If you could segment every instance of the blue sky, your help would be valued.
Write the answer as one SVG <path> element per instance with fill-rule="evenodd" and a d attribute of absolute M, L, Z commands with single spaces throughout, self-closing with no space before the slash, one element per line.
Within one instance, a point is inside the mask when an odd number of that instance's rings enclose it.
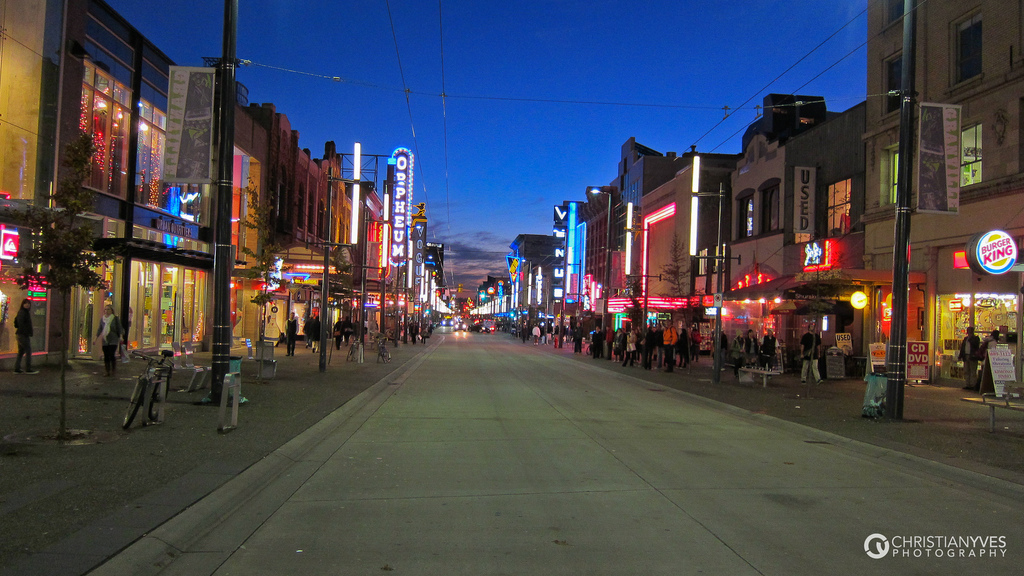
<path fill-rule="evenodd" d="M 676 151 L 739 153 L 742 130 L 756 117 L 754 108 L 768 92 L 824 95 L 831 111 L 843 111 L 866 99 L 865 47 L 867 0 L 660 0 L 432 1 L 412 0 L 240 0 L 237 56 L 254 64 L 237 71 L 253 103 L 274 103 L 300 134 L 299 144 L 318 158 L 329 139 L 346 152 L 359 140 L 364 154 L 389 154 L 399 146 L 416 152 L 415 201 L 426 201 L 431 240 L 447 244 L 446 263 L 456 279 L 472 289 L 488 274 L 502 274 L 509 243 L 520 233 L 550 234 L 553 204 L 583 199 L 586 186 L 607 184 L 616 176 L 621 146 L 630 137 L 661 152 Z M 106 1 L 179 65 L 202 65 L 202 56 L 220 56 L 224 8 L 222 0 L 165 0 L 157 5 L 137 0 Z M 728 105 L 732 116 L 720 123 Z"/>

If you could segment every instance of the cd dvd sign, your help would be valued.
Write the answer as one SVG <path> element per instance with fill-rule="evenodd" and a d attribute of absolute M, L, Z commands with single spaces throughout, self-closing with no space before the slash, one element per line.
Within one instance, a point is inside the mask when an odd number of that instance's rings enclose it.
<path fill-rule="evenodd" d="M 967 245 L 967 255 L 970 268 L 977 273 L 997 275 L 1006 273 L 1015 265 L 1018 253 L 1016 241 L 1006 232 L 999 230 L 995 230 L 976 235 Z"/>

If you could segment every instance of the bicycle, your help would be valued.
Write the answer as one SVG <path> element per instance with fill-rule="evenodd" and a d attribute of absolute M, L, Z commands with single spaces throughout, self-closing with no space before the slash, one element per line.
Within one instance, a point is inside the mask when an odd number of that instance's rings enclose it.
<path fill-rule="evenodd" d="M 147 367 L 137 380 L 121 427 L 126 430 L 130 427 L 136 416 L 145 403 L 148 422 L 143 422 L 143 426 L 162 422 L 162 404 L 166 397 L 173 370 L 173 365 L 170 360 L 174 352 L 167 350 L 163 350 L 160 357 L 150 356 L 137 351 L 131 351 L 131 357 L 147 361 Z"/>
<path fill-rule="evenodd" d="M 377 360 L 378 363 L 382 362 L 386 363 L 390 362 L 392 358 L 390 352 L 387 347 L 387 336 L 381 335 L 377 337 L 376 341 L 378 349 Z"/>
<path fill-rule="evenodd" d="M 361 354 L 360 345 L 357 339 L 353 338 L 352 342 L 346 357 L 346 362 L 361 362 Z"/>

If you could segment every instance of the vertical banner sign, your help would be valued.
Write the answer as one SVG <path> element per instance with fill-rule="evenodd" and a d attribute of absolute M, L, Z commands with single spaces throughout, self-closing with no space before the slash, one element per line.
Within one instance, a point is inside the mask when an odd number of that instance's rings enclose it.
<path fill-rule="evenodd" d="M 930 380 L 929 343 L 920 341 L 907 341 L 907 365 L 906 380 L 926 381 Z"/>
<path fill-rule="evenodd" d="M 167 182 L 198 184 L 207 184 L 213 181 L 212 159 L 214 110 L 213 109 L 215 68 L 176 67 L 172 65 L 169 76 L 167 126 L 163 164 L 163 179 Z"/>
<path fill-rule="evenodd" d="M 920 108 L 920 127 L 918 141 L 919 157 L 916 171 L 918 190 L 916 211 L 927 213 L 958 214 L 959 210 L 961 143 L 961 131 L 960 124 L 961 106 L 954 105 L 921 103 Z"/>
<path fill-rule="evenodd" d="M 566 242 L 569 214 L 569 209 L 567 201 L 554 207 L 554 218 L 553 235 L 561 240 L 561 244 L 556 247 L 554 253 L 553 272 L 551 281 L 553 298 L 556 302 L 564 299 L 565 295 L 566 257 Z"/>
<path fill-rule="evenodd" d="M 422 212 L 416 212 L 412 219 L 410 231 L 410 236 L 413 247 L 411 257 L 413 261 L 413 267 L 415 274 L 414 283 L 415 293 L 421 296 L 425 295 L 425 263 L 426 231 L 427 221 Z"/>
<path fill-rule="evenodd" d="M 409 260 L 408 245 L 409 210 L 412 199 L 413 169 L 413 156 L 410 150 L 403 148 L 397 148 L 388 162 L 394 166 L 394 175 L 393 192 L 391 196 L 392 203 L 390 212 L 392 221 L 389 255 L 390 265 L 396 267 L 401 267 Z"/>
<path fill-rule="evenodd" d="M 794 192 L 795 196 L 794 207 L 794 232 L 798 234 L 814 234 L 815 197 L 816 191 L 816 167 L 794 167 Z"/>

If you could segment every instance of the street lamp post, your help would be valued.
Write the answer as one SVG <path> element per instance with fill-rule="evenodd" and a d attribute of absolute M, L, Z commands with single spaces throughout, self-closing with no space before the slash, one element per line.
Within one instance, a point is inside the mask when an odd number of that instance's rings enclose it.
<path fill-rule="evenodd" d="M 588 192 L 592 194 L 605 194 L 607 198 L 606 229 L 606 253 L 602 311 L 602 328 L 607 329 L 609 325 L 608 318 L 608 302 L 610 294 L 613 232 L 612 234 L 612 195 L 610 187 L 592 187 Z"/>
<path fill-rule="evenodd" d="M 724 362 L 724 354 L 721 348 L 723 290 L 724 268 L 725 261 L 730 258 L 726 256 L 722 241 L 722 219 L 724 204 L 724 186 L 720 183 L 718 193 L 706 193 L 700 191 L 700 169 L 701 163 L 699 155 L 694 155 L 692 169 L 690 228 L 689 252 L 692 257 L 714 261 L 716 269 L 715 301 L 716 319 L 712 345 L 713 357 L 713 369 L 712 380 L 714 384 L 719 384 L 721 380 L 721 373 Z M 718 197 L 718 230 L 714 256 L 697 256 L 697 238 L 699 207 L 699 197 Z"/>

